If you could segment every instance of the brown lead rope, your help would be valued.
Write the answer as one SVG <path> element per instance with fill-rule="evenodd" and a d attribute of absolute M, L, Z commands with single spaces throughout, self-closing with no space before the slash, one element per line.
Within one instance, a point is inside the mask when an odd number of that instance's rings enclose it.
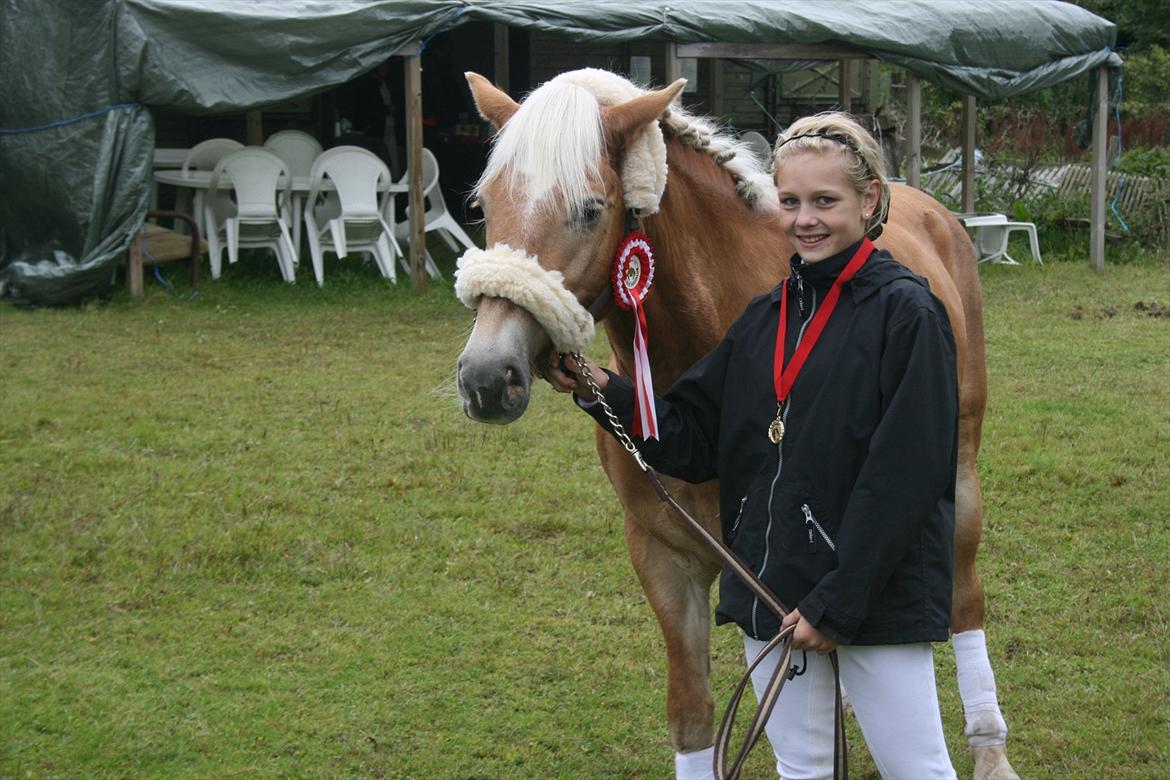
<path fill-rule="evenodd" d="M 717 780 L 737 780 L 750 752 L 761 736 L 782 689 L 788 679 L 792 651 L 791 636 L 796 627 L 790 626 L 768 641 L 741 678 L 728 704 L 715 740 L 713 767 Z M 653 469 L 648 465 L 610 406 L 580 353 L 573 352 L 572 356 L 580 369 L 580 373 L 600 403 L 618 441 L 633 458 L 661 500 L 673 508 L 692 532 L 782 621 L 789 611 L 775 595 L 734 553 L 682 507 L 668 491 Z M 751 674 L 773 650 L 782 646 L 782 656 L 760 699 L 739 751 L 728 767 L 731 733 L 737 711 L 751 679 Z M 848 773 L 843 710 L 837 653 L 830 652 L 835 684 L 834 779 L 847 780 Z"/>

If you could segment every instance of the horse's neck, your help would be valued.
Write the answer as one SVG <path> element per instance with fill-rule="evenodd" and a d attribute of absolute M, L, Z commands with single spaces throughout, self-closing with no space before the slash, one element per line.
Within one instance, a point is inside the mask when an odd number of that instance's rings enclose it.
<path fill-rule="evenodd" d="M 777 218 L 752 211 L 736 194 L 731 178 L 707 156 L 670 143 L 669 177 L 659 213 L 643 222 L 655 254 L 654 283 L 645 306 L 651 367 L 660 390 L 716 344 L 742 310 L 749 299 L 770 289 L 786 272 L 788 256 L 783 249 Z M 607 334 L 621 371 L 629 376 L 632 368 L 633 319 L 631 314 L 620 312 L 606 319 Z"/>

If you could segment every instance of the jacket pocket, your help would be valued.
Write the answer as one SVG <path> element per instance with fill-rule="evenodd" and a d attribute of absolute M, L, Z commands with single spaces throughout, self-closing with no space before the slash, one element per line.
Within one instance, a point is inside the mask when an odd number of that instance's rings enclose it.
<path fill-rule="evenodd" d="M 725 535 L 725 543 L 729 546 L 733 544 L 743 519 L 748 499 L 747 494 L 740 498 L 738 512 L 731 526 Z"/>
<path fill-rule="evenodd" d="M 816 553 L 818 544 L 823 542 L 832 552 L 836 553 L 836 545 L 824 528 L 816 519 L 808 502 L 801 504 L 801 508 L 805 521 L 805 533 L 810 553 Z"/>
<path fill-rule="evenodd" d="M 837 545 L 833 535 L 836 525 L 819 511 L 817 503 L 809 499 L 802 491 L 802 495 L 793 497 L 785 510 L 786 564 L 792 572 L 805 586 L 811 588 L 838 565 Z"/>

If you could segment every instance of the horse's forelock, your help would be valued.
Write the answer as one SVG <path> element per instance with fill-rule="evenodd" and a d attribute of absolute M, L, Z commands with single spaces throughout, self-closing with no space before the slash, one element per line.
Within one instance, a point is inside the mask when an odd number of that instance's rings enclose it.
<path fill-rule="evenodd" d="M 592 194 L 591 181 L 597 179 L 604 143 L 600 104 L 588 90 L 566 81 L 549 81 L 531 93 L 494 139 L 487 165 L 475 188 L 476 194 L 491 181 L 501 179 L 508 189 L 522 197 L 529 212 L 548 206 L 579 203 Z M 758 211 L 773 211 L 777 208 L 775 187 L 766 163 L 750 153 L 748 147 L 716 126 L 710 119 L 694 115 L 676 106 L 663 123 L 663 129 L 683 142 L 708 154 L 735 178 L 739 195 Z"/>
<path fill-rule="evenodd" d="M 596 99 L 586 90 L 570 84 L 549 82 L 532 92 L 497 135 L 485 169 L 476 186 L 477 193 L 491 181 L 500 179 L 509 190 L 522 195 L 529 211 L 559 201 L 568 204 L 580 203 L 592 193 L 591 181 L 599 176 L 599 164 L 604 148 L 600 106 Z"/>

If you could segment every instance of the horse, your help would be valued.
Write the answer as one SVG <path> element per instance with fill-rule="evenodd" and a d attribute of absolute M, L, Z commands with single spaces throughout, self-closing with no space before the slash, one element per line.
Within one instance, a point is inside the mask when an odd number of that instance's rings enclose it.
<path fill-rule="evenodd" d="M 538 275 L 581 312 L 585 305 L 604 326 L 613 352 L 609 368 L 628 377 L 634 376 L 634 315 L 605 303 L 614 252 L 634 220 L 651 240 L 655 258 L 653 289 L 644 304 L 653 385 L 663 388 L 716 344 L 750 298 L 767 291 L 786 275 L 793 249 L 778 227 L 779 203 L 767 164 L 709 120 L 672 105 L 686 81 L 649 92 L 611 73 L 587 69 L 559 75 L 518 103 L 477 73 L 465 74 L 479 113 L 499 131 L 475 194 L 485 216 L 487 251 L 527 256 L 528 267 L 510 266 L 512 273 Z M 987 393 L 981 294 L 973 245 L 959 221 L 928 194 L 894 183 L 888 222 L 876 244 L 923 277 L 946 306 L 956 340 L 960 381 L 960 437 L 957 482 L 952 634 L 974 638 L 980 652 L 964 654 L 958 674 L 976 780 L 1016 779 L 1006 754 L 1006 733 L 983 640 L 984 593 L 974 564 L 982 527 L 980 481 L 975 466 Z M 618 442 L 598 427 L 595 447 L 623 510 L 627 552 L 662 631 L 667 657 L 666 713 L 672 745 L 682 754 L 713 744 L 714 705 L 709 686 L 710 588 L 720 569 L 712 554 L 672 516 Z M 536 366 L 554 345 L 564 352 L 566 326 L 543 310 L 549 296 L 506 292 L 525 285 L 522 278 L 489 294 L 467 293 L 463 301 L 476 310 L 473 328 L 458 360 L 456 381 L 466 415 L 476 421 L 503 424 L 519 419 L 528 405 Z M 689 484 L 663 477 L 673 495 L 719 536 L 718 483 Z M 578 340 L 587 343 L 592 323 Z"/>

